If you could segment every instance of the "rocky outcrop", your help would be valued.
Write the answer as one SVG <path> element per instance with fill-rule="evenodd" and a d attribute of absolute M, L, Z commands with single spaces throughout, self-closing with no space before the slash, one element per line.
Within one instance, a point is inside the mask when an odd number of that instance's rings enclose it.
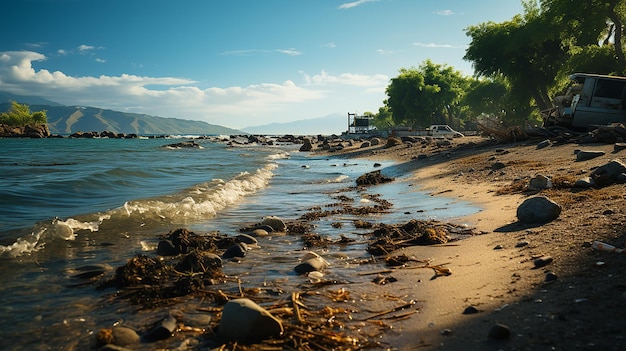
<path fill-rule="evenodd" d="M 11 126 L 4 124 L 0 124 L 0 137 L 21 138 L 45 138 L 50 137 L 51 134 L 47 125 L 47 124 L 34 125 L 20 126 Z"/>

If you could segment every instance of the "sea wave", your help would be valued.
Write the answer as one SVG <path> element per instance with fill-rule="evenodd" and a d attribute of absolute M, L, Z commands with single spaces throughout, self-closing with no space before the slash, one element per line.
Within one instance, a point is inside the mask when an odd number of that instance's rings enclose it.
<path fill-rule="evenodd" d="M 177 224 L 209 219 L 215 217 L 219 211 L 237 203 L 247 196 L 252 194 L 267 186 L 273 175 L 273 171 L 278 167 L 275 163 L 270 163 L 252 173 L 248 172 L 243 172 L 229 180 L 215 179 L 209 182 L 198 184 L 179 193 L 157 198 L 128 201 L 120 207 L 101 213 L 89 214 L 63 220 L 58 218 L 51 221 L 37 224 L 32 230 L 30 234 L 19 238 L 13 243 L 9 245 L 0 245 L 0 256 L 7 257 L 16 257 L 43 249 L 49 243 L 61 240 L 69 241 L 75 240 L 79 231 L 85 231 L 96 232 L 108 222 L 127 224 L 136 223 L 142 226 L 148 225 L 152 222 Z"/>

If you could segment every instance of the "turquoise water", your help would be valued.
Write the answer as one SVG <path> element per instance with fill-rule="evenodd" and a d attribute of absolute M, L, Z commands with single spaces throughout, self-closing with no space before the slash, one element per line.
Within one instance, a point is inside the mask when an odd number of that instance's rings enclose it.
<path fill-rule="evenodd" d="M 0 313 L 0 350 L 37 349 L 88 349 L 93 347 L 94 332 L 123 320 L 140 324 L 141 318 L 155 317 L 148 313 L 140 316 L 130 307 L 102 303 L 108 294 L 91 286 L 75 287 L 72 277 L 77 267 L 105 263 L 117 268 L 138 254 L 153 255 L 159 236 L 183 226 L 199 233 L 217 230 L 228 235 L 239 234 L 238 229 L 268 216 L 277 216 L 287 220 L 295 220 L 312 207 L 336 202 L 333 197 L 340 192 L 355 199 L 356 203 L 367 204 L 367 194 L 377 194 L 394 205 L 392 213 L 369 216 L 363 220 L 390 223 L 403 223 L 412 218 L 444 220 L 476 212 L 476 208 L 466 203 L 428 196 L 401 178 L 395 182 L 370 188 L 366 192 L 346 189 L 354 186 L 356 177 L 375 169 L 392 170 L 393 162 L 383 162 L 381 168 L 374 168 L 372 161 L 321 157 L 298 152 L 299 145 L 253 145 L 232 147 L 216 138 L 196 141 L 202 149 L 172 149 L 164 146 L 186 139 L 0 139 L 0 270 L 0 293 L 3 297 Z M 302 243 L 294 236 L 260 238 L 261 249 L 252 251 L 247 259 L 252 265 L 226 265 L 224 271 L 232 277 L 245 273 L 247 283 L 254 286 L 268 280 L 294 279 L 292 269 L 302 251 Z M 354 218 L 346 216 L 317 221 L 315 232 L 336 239 L 341 235 L 359 235 L 363 232 L 348 226 Z M 329 261 L 366 256 L 363 244 L 325 250 Z M 346 223 L 340 230 L 336 225 L 337 221 Z"/>

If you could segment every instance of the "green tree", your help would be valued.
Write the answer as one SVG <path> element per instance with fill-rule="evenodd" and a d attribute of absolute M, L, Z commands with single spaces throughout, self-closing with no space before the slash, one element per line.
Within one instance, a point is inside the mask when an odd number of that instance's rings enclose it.
<path fill-rule="evenodd" d="M 466 33 L 472 40 L 466 52 L 465 59 L 472 62 L 477 76 L 494 77 L 501 74 L 505 76 L 511 85 L 511 90 L 521 99 L 526 100 L 529 104 L 533 102 L 541 109 L 547 109 L 552 105 L 548 92 L 563 63 L 568 58 L 568 48 L 563 46 L 558 32 L 553 31 L 554 26 L 531 1 L 525 3 L 525 14 L 515 16 L 512 20 L 501 23 L 490 22 L 469 27 Z"/>
<path fill-rule="evenodd" d="M 398 77 L 392 79 L 386 90 L 388 97 L 386 105 L 391 114 L 391 118 L 396 125 L 402 125 L 414 127 L 424 127 L 434 123 L 449 123 L 458 118 L 458 104 L 462 95 L 466 81 L 460 72 L 456 71 L 451 66 L 435 64 L 428 59 L 417 68 L 408 69 L 402 68 Z"/>
<path fill-rule="evenodd" d="M 11 108 L 6 112 L 0 113 L 0 123 L 9 125 L 14 126 L 23 126 L 31 124 L 43 124 L 47 123 L 47 118 L 46 111 L 44 110 L 31 113 L 28 105 L 18 103 L 12 100 L 11 104 Z"/>

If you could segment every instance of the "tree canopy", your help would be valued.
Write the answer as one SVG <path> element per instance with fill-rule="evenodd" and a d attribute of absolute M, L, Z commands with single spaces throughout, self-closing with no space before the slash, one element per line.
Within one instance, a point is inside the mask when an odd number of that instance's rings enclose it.
<path fill-rule="evenodd" d="M 626 19 L 626 0 L 521 0 L 525 12 L 501 23 L 488 22 L 466 27 L 466 34 L 471 40 L 463 59 L 471 62 L 474 69 L 474 77 L 465 77 L 451 67 L 437 64 L 427 60 L 417 68 L 400 68 L 398 77 L 392 78 L 386 90 L 388 97 L 376 117 L 377 123 L 421 127 L 436 123 L 445 123 L 461 127 L 484 115 L 493 116 L 508 124 L 519 124 L 538 121 L 539 111 L 552 107 L 552 98 L 562 92 L 570 74 L 577 72 L 622 75 L 626 74 L 626 63 L 623 50 L 623 24 Z"/>
<path fill-rule="evenodd" d="M 12 101 L 10 110 L 6 112 L 0 113 L 0 123 L 5 124 L 12 126 L 22 126 L 34 124 L 43 124 L 47 123 L 47 118 L 46 111 L 44 110 L 39 111 L 31 113 L 29 106 L 25 104 L 21 104 L 14 101 Z"/>

